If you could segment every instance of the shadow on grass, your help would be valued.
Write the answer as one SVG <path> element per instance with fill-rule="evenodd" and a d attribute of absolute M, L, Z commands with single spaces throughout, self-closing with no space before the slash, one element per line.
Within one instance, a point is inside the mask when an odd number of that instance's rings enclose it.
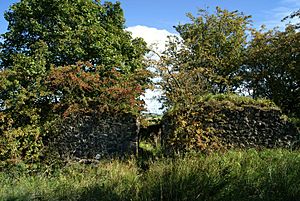
<path fill-rule="evenodd" d="M 80 194 L 77 200 L 80 201 L 102 201 L 100 200 L 107 201 L 121 201 L 126 200 L 116 193 L 112 187 L 106 188 L 108 187 L 101 187 L 100 185 L 96 185 L 96 186 L 91 187 L 83 190 Z"/>
<path fill-rule="evenodd" d="M 76 190 L 69 189 L 60 190 L 62 189 L 55 189 L 61 192 L 58 192 L 60 193 L 54 191 L 50 193 L 38 195 L 34 195 L 34 193 L 31 194 L 29 193 L 25 195 L 15 195 L 9 196 L 3 199 L 3 201 L 57 201 L 123 201 L 127 200 L 116 194 L 112 188 L 102 187 L 98 185 L 95 186 L 89 187 L 88 187 Z M 0 200 L 2 201 L 2 197 Z"/>

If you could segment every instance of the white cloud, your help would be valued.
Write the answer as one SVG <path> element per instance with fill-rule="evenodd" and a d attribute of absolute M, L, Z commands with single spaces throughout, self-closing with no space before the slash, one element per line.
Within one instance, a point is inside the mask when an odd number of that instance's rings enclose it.
<path fill-rule="evenodd" d="M 151 27 L 144 26 L 138 25 L 139 26 L 128 27 L 126 30 L 131 32 L 133 37 L 139 37 L 143 38 L 149 47 L 158 53 L 160 53 L 165 50 L 165 46 L 166 46 L 168 40 L 168 36 L 174 36 L 175 34 L 163 29 L 159 29 Z M 163 92 L 159 89 L 155 89 L 153 90 L 147 89 L 145 95 L 141 97 L 145 102 L 147 108 L 147 112 L 152 113 L 160 114 L 163 112 L 160 108 L 162 107 L 162 103 L 159 102 L 159 98 L 161 97 L 162 93 Z M 156 80 L 158 79 L 157 77 Z"/>
<path fill-rule="evenodd" d="M 138 26 L 128 27 L 126 30 L 131 32 L 133 37 L 139 37 L 143 38 L 148 45 L 149 47 L 153 47 L 155 51 L 161 52 L 161 51 L 165 50 L 165 45 L 166 45 L 168 40 L 168 36 L 172 36 L 176 35 L 164 29 L 158 29 L 153 27 L 149 27 L 140 25 L 136 25 Z"/>

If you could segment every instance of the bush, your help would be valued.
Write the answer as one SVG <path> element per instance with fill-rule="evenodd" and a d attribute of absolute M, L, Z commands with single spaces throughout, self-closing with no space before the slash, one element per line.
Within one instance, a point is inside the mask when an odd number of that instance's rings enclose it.
<path fill-rule="evenodd" d="M 4 131 L 2 136 L 0 139 L 0 144 L 4 146 L 0 146 L 0 156 L 1 162 L 0 167 L 5 160 L 9 160 L 7 162 L 14 164 L 18 163 L 22 161 L 30 163 L 31 162 L 39 162 L 43 154 L 44 149 L 43 142 L 43 133 L 41 127 L 28 126 L 21 128 L 13 129 L 9 131 Z"/>

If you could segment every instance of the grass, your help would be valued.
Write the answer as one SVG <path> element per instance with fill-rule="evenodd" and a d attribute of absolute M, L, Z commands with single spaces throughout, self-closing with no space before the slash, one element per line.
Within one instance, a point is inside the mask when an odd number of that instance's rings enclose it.
<path fill-rule="evenodd" d="M 110 200 L 118 201 L 141 200 L 149 201 L 170 200 L 179 201 L 190 200 L 229 201 L 233 200 L 242 201 L 252 200 L 273 201 L 298 201 L 300 196 L 300 152 L 284 150 L 266 150 L 262 151 L 248 150 L 246 151 L 230 151 L 224 154 L 212 154 L 208 156 L 197 154 L 173 158 L 164 158 L 150 163 L 147 170 L 142 170 L 135 164 L 139 164 L 135 160 L 121 161 L 117 160 L 103 161 L 96 165 L 70 164 L 49 174 L 42 171 L 32 174 L 15 171 L 0 173 L 0 200 L 99 200 L 103 201 Z"/>

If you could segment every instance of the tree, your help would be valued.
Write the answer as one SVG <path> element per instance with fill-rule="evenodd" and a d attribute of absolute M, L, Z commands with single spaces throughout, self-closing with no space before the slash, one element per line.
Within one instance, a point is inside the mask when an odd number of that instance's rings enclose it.
<path fill-rule="evenodd" d="M 267 98 L 272 100 L 279 106 L 280 106 L 285 113 L 291 116 L 295 116 L 299 118 L 300 112 L 300 33 L 296 26 L 288 24 L 283 32 L 275 29 L 267 31 L 261 30 L 260 31 L 254 30 L 252 34 L 253 38 L 250 43 L 247 49 L 247 54 L 248 56 L 247 61 L 243 67 L 243 71 L 245 76 L 245 80 L 247 84 L 246 88 L 250 89 L 251 94 L 254 98 L 261 97 Z"/>
<path fill-rule="evenodd" d="M 52 129 L 51 125 L 57 120 L 80 111 L 88 112 L 92 111 L 105 112 L 112 114 L 119 112 L 125 112 L 137 115 L 143 108 L 143 104 L 138 97 L 143 93 L 149 81 L 149 75 L 144 60 L 144 55 L 147 51 L 146 44 L 142 39 L 133 39 L 130 33 L 124 30 L 124 15 L 119 3 L 114 4 L 109 2 L 102 4 L 98 1 L 86 0 L 23 0 L 11 6 L 5 17 L 9 21 L 8 32 L 2 35 L 3 41 L 0 45 L 1 49 L 0 58 L 1 62 L 0 79 L 0 158 L 2 162 L 7 159 L 35 161 L 42 155 L 45 140 Z"/>
<path fill-rule="evenodd" d="M 214 93 L 221 93 L 233 91 L 238 87 L 240 80 L 238 73 L 239 69 L 243 62 L 245 57 L 245 48 L 247 41 L 247 32 L 250 21 L 250 17 L 236 11 L 230 12 L 216 7 L 216 14 L 210 14 L 204 10 L 199 10 L 199 15 L 196 17 L 191 14 L 187 14 L 192 22 L 174 27 L 181 37 L 172 39 L 169 44 L 166 52 L 162 55 L 162 59 L 159 65 L 162 66 L 161 73 L 164 79 L 163 87 L 166 92 L 166 99 L 170 102 L 185 102 L 198 95 L 209 92 Z"/>
<path fill-rule="evenodd" d="M 46 57 L 48 69 L 52 63 L 56 66 L 70 65 L 74 64 L 78 61 L 88 61 L 93 64 L 99 65 L 103 65 L 107 68 L 117 67 L 126 72 L 132 72 L 136 69 L 143 68 L 142 58 L 146 51 L 145 44 L 141 39 L 132 39 L 129 32 L 124 31 L 124 24 L 125 20 L 119 3 L 114 4 L 109 2 L 102 4 L 98 1 L 86 0 L 79 1 L 75 0 L 66 1 L 62 0 L 23 0 L 11 6 L 10 10 L 5 13 L 5 18 L 8 22 L 8 32 L 2 35 L 4 41 L 1 44 L 1 51 L 0 60 L 2 60 L 1 68 L 9 68 L 13 65 L 13 61 L 17 54 L 23 54 L 27 56 L 32 56 L 36 48 L 36 43 L 43 42 L 47 47 Z"/>

